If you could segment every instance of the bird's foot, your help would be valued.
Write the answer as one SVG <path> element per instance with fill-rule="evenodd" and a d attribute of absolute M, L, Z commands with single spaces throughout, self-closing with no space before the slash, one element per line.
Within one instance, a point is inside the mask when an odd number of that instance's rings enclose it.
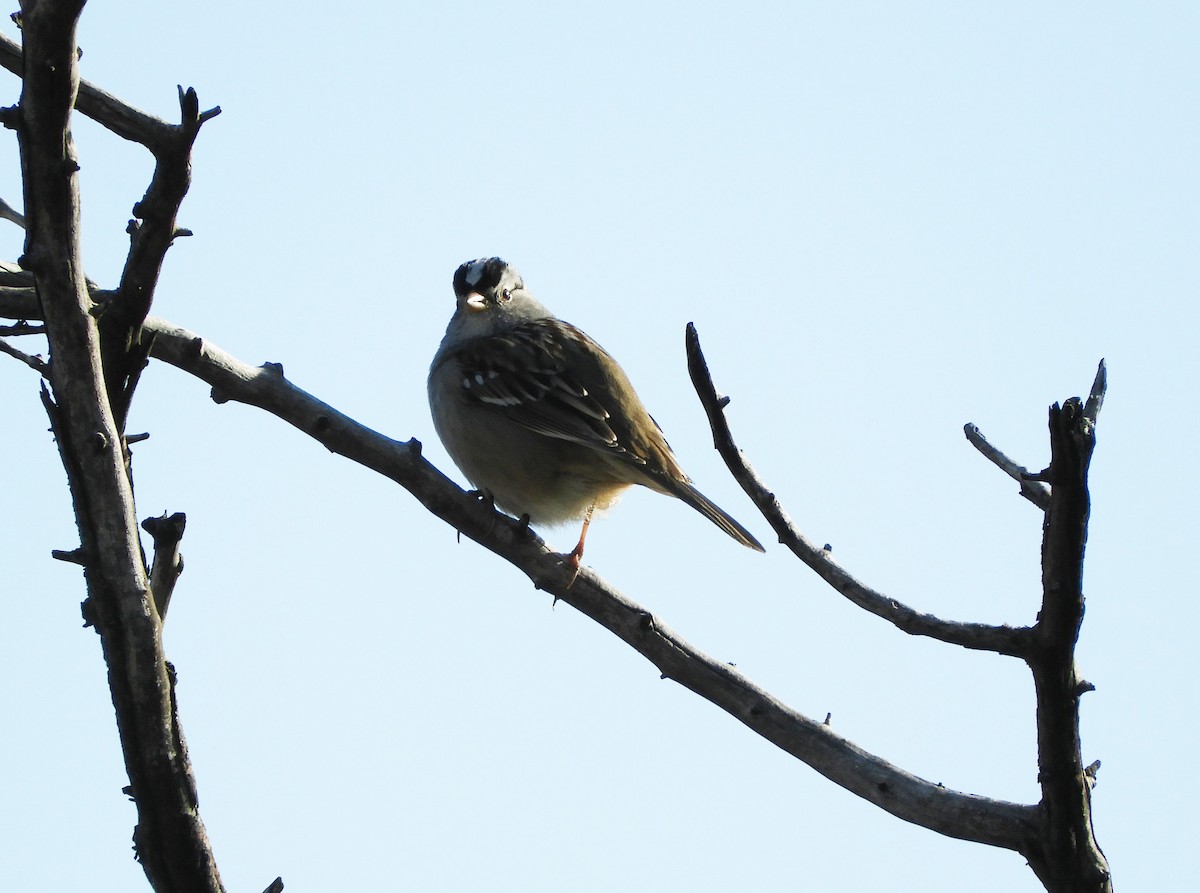
<path fill-rule="evenodd" d="M 581 541 L 573 551 L 564 555 L 564 564 L 572 571 L 570 579 L 566 586 L 567 590 L 571 588 L 578 577 L 581 569 L 581 560 L 583 552 Z"/>
<path fill-rule="evenodd" d="M 494 510 L 496 509 L 494 497 L 490 491 L 482 488 L 468 491 L 468 495 L 472 496 L 488 506 Z"/>

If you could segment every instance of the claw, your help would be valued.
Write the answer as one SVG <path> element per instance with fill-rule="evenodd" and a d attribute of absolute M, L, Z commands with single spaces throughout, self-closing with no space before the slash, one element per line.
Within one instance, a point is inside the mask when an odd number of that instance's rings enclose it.
<path fill-rule="evenodd" d="M 480 501 L 486 504 L 495 511 L 495 503 L 494 498 L 491 492 L 485 489 L 469 490 L 468 494 L 473 496 Z"/>

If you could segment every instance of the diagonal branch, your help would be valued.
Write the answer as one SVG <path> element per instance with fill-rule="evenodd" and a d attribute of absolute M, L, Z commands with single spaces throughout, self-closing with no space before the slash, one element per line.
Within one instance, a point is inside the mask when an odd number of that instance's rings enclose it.
<path fill-rule="evenodd" d="M 857 606 L 891 623 L 905 633 L 928 637 L 974 650 L 984 650 L 1012 656 L 1025 656 L 1030 646 L 1030 628 L 948 621 L 916 610 L 861 583 L 834 560 L 829 551 L 818 547 L 799 531 L 772 491 L 760 477 L 736 445 L 724 413 L 728 399 L 718 396 L 702 352 L 695 326 L 689 323 L 685 339 L 690 374 L 713 431 L 715 446 L 733 475 L 779 536 L 779 540 L 833 588 Z"/>
<path fill-rule="evenodd" d="M 1037 808 L 952 791 L 912 775 L 867 752 L 775 699 L 733 668 L 706 655 L 671 631 L 652 613 L 627 598 L 586 567 L 572 585 L 572 570 L 523 524 L 497 512 L 482 501 L 467 494 L 422 457 L 419 441 L 397 442 L 358 423 L 287 381 L 277 363 L 256 367 L 245 364 L 200 337 L 152 316 L 145 327 L 155 335 L 153 356 L 178 367 L 209 383 L 218 402 L 233 400 L 262 408 L 317 440 L 326 447 L 402 485 L 431 512 L 525 572 L 537 585 L 599 623 L 651 661 L 665 678 L 671 678 L 730 713 L 749 728 L 845 788 L 905 820 L 951 836 L 1023 851 L 1036 828 Z"/>
<path fill-rule="evenodd" d="M 397 442 L 358 423 L 287 381 L 279 364 L 247 365 L 195 334 L 152 316 L 144 325 L 154 337 L 152 356 L 179 368 L 208 383 L 217 402 L 232 400 L 265 409 L 330 449 L 406 487 L 430 512 L 525 572 L 536 585 L 593 619 L 650 660 L 660 672 L 725 710 L 751 729 L 831 780 L 902 819 L 951 836 L 1025 852 L 1041 820 L 1038 808 L 953 791 L 919 778 L 866 751 L 774 698 L 732 667 L 711 658 L 673 632 L 652 613 L 627 598 L 585 567 L 574 582 L 563 560 L 525 526 L 466 493 L 421 456 L 419 441 Z M 0 293 L 0 315 L 36 318 L 27 292 L 15 287 Z M 17 283 L 21 273 L 0 274 L 0 282 Z"/>
<path fill-rule="evenodd" d="M 964 433 L 970 443 L 989 460 L 1020 485 L 1020 494 L 1044 511 L 1048 510 L 1051 502 L 1051 489 L 1041 478 L 1041 474 L 1032 473 L 1026 468 L 1018 464 L 989 442 L 975 424 L 967 423 L 964 427 Z M 1094 426 L 1102 407 L 1107 383 L 1106 362 L 1101 359 L 1083 414 Z"/>
<path fill-rule="evenodd" d="M 9 343 L 6 339 L 0 338 L 0 352 L 7 354 L 20 361 L 36 371 L 44 377 L 48 377 L 49 373 L 49 365 L 40 356 L 27 354 Z"/>
<path fill-rule="evenodd" d="M 81 113 L 97 122 L 121 138 L 141 144 L 154 151 L 156 145 L 163 141 L 170 141 L 176 126 L 127 104 L 115 96 L 86 81 L 80 81 L 75 106 Z M 0 34 L 0 66 L 20 77 L 23 71 L 22 46 L 5 35 Z M 202 113 L 204 119 L 219 113 L 219 108 Z"/>
<path fill-rule="evenodd" d="M 1050 488 L 1044 483 L 1035 479 L 1026 468 L 1013 461 L 989 442 L 975 424 L 967 423 L 964 427 L 964 433 L 970 443 L 981 453 L 1020 485 L 1020 494 L 1035 505 L 1044 511 L 1048 509 L 1050 502 Z"/>

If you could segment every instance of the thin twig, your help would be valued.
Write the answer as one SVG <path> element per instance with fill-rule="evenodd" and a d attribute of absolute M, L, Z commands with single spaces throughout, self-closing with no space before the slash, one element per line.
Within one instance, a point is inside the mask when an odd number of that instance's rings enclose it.
<path fill-rule="evenodd" d="M 49 367 L 45 360 L 39 356 L 26 354 L 26 353 L 8 343 L 6 339 L 0 338 L 0 352 L 7 354 L 19 360 L 37 372 L 44 378 L 49 378 Z"/>
<path fill-rule="evenodd" d="M 1107 385 L 1107 378 L 1106 361 L 1102 358 L 1099 363 L 1095 378 L 1083 411 L 1084 416 L 1093 426 L 1097 423 L 1099 413 L 1104 403 Z"/>
<path fill-rule="evenodd" d="M 967 439 L 978 451 L 1020 485 L 1020 494 L 1035 505 L 1044 511 L 1050 506 L 1050 489 L 1046 484 L 1034 479 L 1028 469 L 1016 463 L 989 442 L 975 424 L 967 423 L 964 427 L 964 432 Z"/>
<path fill-rule="evenodd" d="M 24 215 L 17 211 L 6 201 L 0 198 L 0 218 L 9 220 L 23 229 L 26 227 L 26 221 Z"/>
<path fill-rule="evenodd" d="M 150 310 L 165 255 L 180 231 L 176 223 L 180 206 L 190 187 L 192 147 L 204 122 L 217 114 L 219 110 L 201 113 L 196 90 L 179 87 L 180 124 L 164 130 L 150 146 L 157 162 L 151 181 L 142 199 L 133 206 L 135 217 L 129 224 L 130 248 L 116 293 L 108 303 L 100 320 L 102 355 L 107 390 L 119 431 L 123 431 L 134 392 L 149 355 L 150 345 L 142 336 L 142 323 Z"/>
<path fill-rule="evenodd" d="M 856 605 L 888 621 L 907 634 L 925 636 L 970 649 L 991 651 L 1012 656 L 1024 656 L 1030 644 L 1030 628 L 948 621 L 916 610 L 861 583 L 835 561 L 829 551 L 818 546 L 800 532 L 773 492 L 760 477 L 736 445 L 724 413 L 726 401 L 718 395 L 707 366 L 694 325 L 688 324 L 686 336 L 688 367 L 695 389 L 708 416 L 716 447 L 733 475 L 777 533 L 780 541 L 833 588 Z"/>
<path fill-rule="evenodd" d="M 79 85 L 75 106 L 81 113 L 97 122 L 118 136 L 145 146 L 153 151 L 162 141 L 169 140 L 177 126 L 132 106 L 83 79 Z M 23 69 L 21 45 L 0 33 L 0 66 L 21 77 Z M 221 113 L 219 106 L 200 113 L 201 120 L 207 120 Z"/>

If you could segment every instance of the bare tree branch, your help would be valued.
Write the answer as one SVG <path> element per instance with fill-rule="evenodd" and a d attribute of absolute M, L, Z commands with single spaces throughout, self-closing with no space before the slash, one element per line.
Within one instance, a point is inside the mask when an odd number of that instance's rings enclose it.
<path fill-rule="evenodd" d="M 1050 466 L 1037 477 L 1051 486 L 1025 489 L 1029 474 L 993 448 L 968 424 L 967 435 L 983 452 L 1022 483 L 1022 493 L 1035 501 L 1045 499 L 1043 559 L 1044 597 L 1039 619 L 1033 629 L 989 628 L 974 624 L 952 624 L 920 614 L 919 622 L 929 624 L 927 634 L 947 642 L 995 650 L 1023 657 L 1033 672 L 1037 708 L 1039 781 L 1042 787 L 1038 834 L 1018 847 L 1048 890 L 1056 893 L 1111 893 L 1111 881 L 1107 861 L 1095 840 L 1091 820 L 1090 793 L 1094 778 L 1082 765 L 1079 735 L 1078 697 L 1094 687 L 1077 676 L 1073 655 L 1083 616 L 1082 574 L 1089 510 L 1087 471 L 1093 449 L 1096 417 L 1104 400 L 1106 365 L 1101 361 L 1086 407 L 1078 397 L 1050 408 L 1052 458 Z M 787 545 L 836 589 L 867 610 L 891 620 L 902 629 L 913 620 L 905 607 L 891 603 L 901 622 L 888 615 L 879 595 L 849 578 L 840 568 L 830 571 L 831 559 L 796 532 L 788 517 L 734 444 L 723 411 L 728 401 L 716 394 L 693 325 L 686 336 L 690 371 L 713 430 L 715 444 L 731 470 Z M 1016 647 L 1008 648 L 1008 635 L 1016 635 Z"/>
<path fill-rule="evenodd" d="M 707 366 L 694 325 L 688 324 L 685 340 L 690 375 L 713 430 L 715 446 L 733 475 L 777 533 L 780 541 L 832 587 L 857 606 L 888 621 L 905 633 L 929 637 L 970 649 L 991 651 L 1012 656 L 1024 656 L 1030 646 L 1031 629 L 1027 628 L 947 621 L 926 613 L 919 612 L 861 583 L 836 562 L 829 551 L 818 547 L 799 531 L 772 491 L 760 477 L 736 445 L 724 414 L 728 399 L 718 395 Z"/>
<path fill-rule="evenodd" d="M 176 126 L 127 104 L 111 94 L 85 81 L 80 81 L 74 106 L 82 113 L 124 139 L 141 144 L 154 151 L 159 143 L 172 141 Z M 23 71 L 21 45 L 0 33 L 0 66 L 20 77 Z M 220 108 L 216 107 L 200 114 L 201 122 L 220 113 Z"/>
<path fill-rule="evenodd" d="M 356 422 L 287 381 L 277 363 L 256 367 L 245 364 L 198 336 L 151 316 L 145 326 L 155 334 L 153 356 L 187 371 L 211 385 L 216 401 L 234 400 L 267 410 L 320 442 L 324 446 L 401 484 L 432 512 L 475 541 L 521 568 L 536 584 L 613 632 L 654 664 L 662 674 L 706 698 L 785 751 L 801 759 L 829 779 L 903 819 L 948 835 L 1022 851 L 1036 827 L 1038 809 L 953 791 L 914 776 L 865 751 L 822 725 L 787 707 L 730 666 L 709 657 L 671 631 L 657 617 L 610 586 L 587 567 L 571 585 L 572 569 L 525 525 L 493 510 L 489 505 L 465 492 L 422 457 L 419 441 L 396 442 Z"/>
<path fill-rule="evenodd" d="M 1106 375 L 1102 361 L 1088 404 L 1093 414 L 1090 418 L 1079 397 L 1051 407 L 1049 413 L 1051 462 L 1043 476 L 1050 482 L 1052 493 L 1044 527 L 1042 556 L 1043 576 L 1043 602 L 1035 628 L 1036 646 L 1027 658 L 1033 676 L 1037 705 L 1038 775 L 1043 794 L 1041 803 L 1047 824 L 1037 850 L 1026 854 L 1033 869 L 1051 893 L 1073 893 L 1077 891 L 1111 891 L 1111 879 L 1107 861 L 1095 839 L 1091 819 L 1091 781 L 1082 762 L 1079 732 L 1079 698 L 1094 687 L 1079 676 L 1073 655 L 1084 615 L 1083 566 L 1090 507 L 1087 477 L 1095 440 L 1095 416 L 1102 402 Z"/>
<path fill-rule="evenodd" d="M 547 590 L 613 632 L 654 663 L 660 673 L 713 702 L 755 731 L 840 785 L 905 820 L 953 836 L 1016 850 L 1024 854 L 1049 890 L 1107 890 L 1107 867 L 1090 834 L 1090 813 L 1086 799 L 1093 779 L 1078 761 L 1077 698 L 1091 686 L 1074 675 L 1073 664 L 1063 658 L 1064 633 L 1072 650 L 1083 603 L 1068 600 L 1068 612 L 1046 607 L 1036 628 L 1015 628 L 953 623 L 917 613 L 860 584 L 793 529 L 790 520 L 735 447 L 721 411 L 725 403 L 714 390 L 693 331 L 689 333 L 689 358 L 723 455 L 736 457 L 731 466 L 791 547 L 809 553 L 819 573 L 849 598 L 898 625 L 955 644 L 1021 655 L 1034 670 L 1039 703 L 1039 745 L 1044 741 L 1043 802 L 1036 806 L 1007 803 L 944 789 L 904 772 L 774 699 L 733 668 L 707 656 L 666 627 L 657 617 L 622 595 L 586 568 L 571 586 L 571 571 L 528 528 L 461 490 L 421 457 L 419 441 L 396 442 L 359 424 L 291 384 L 278 364 L 247 366 L 200 337 L 150 316 L 144 326 L 154 337 L 153 355 L 210 383 L 214 400 L 243 402 L 271 412 L 338 453 L 379 472 L 408 489 L 433 513 L 526 572 L 538 588 Z M 0 316 L 38 318 L 30 290 L 16 286 L 29 275 L 12 269 L 0 274 Z M 1061 832 L 1064 812 L 1087 833 L 1077 851 L 1058 852 L 1046 843 Z M 1063 860 L 1089 858 L 1096 884 L 1077 888 L 1063 886 Z M 1067 560 L 1047 561 L 1047 581 L 1058 580 L 1060 567 L 1081 573 L 1082 543 L 1066 543 Z M 1077 449 L 1088 448 L 1092 422 L 1076 399 L 1064 411 L 1083 420 L 1068 438 Z M 1066 500 L 1057 461 L 1045 473 L 1054 498 Z M 1067 513 L 1077 538 L 1086 532 L 1086 511 L 1080 514 L 1077 493 L 1075 507 Z M 1097 410 L 1103 398 L 1103 364 L 1088 404 Z M 1049 519 L 1063 517 L 1052 510 L 1047 516 L 1047 543 L 1060 541 Z M 1075 585 L 1068 573 L 1066 582 L 1047 583 L 1047 594 Z M 1086 474 L 1081 484 L 1086 506 Z"/>
<path fill-rule="evenodd" d="M 1034 628 L 951 622 L 915 610 L 860 583 L 801 533 L 734 444 L 693 327 L 688 326 L 688 366 L 725 461 L 787 546 L 843 596 L 903 631 L 970 648 L 1021 657 L 1032 669 L 1038 703 L 1039 778 L 1043 797 L 1035 807 L 952 791 L 912 775 L 850 742 L 774 698 L 735 669 L 706 655 L 586 568 L 578 576 L 527 527 L 465 493 L 423 458 L 419 441 L 397 442 L 366 428 L 288 382 L 278 364 L 249 367 L 192 333 L 147 315 L 165 252 L 180 231 L 174 221 L 190 180 L 190 151 L 201 124 L 220 110 L 201 112 L 194 91 L 180 91 L 182 124 L 170 125 L 79 81 L 73 33 L 83 1 L 42 0 L 27 4 L 23 21 L 28 51 L 0 35 L 0 64 L 24 75 L 21 104 L 0 114 L 20 135 L 27 219 L 4 204 L 0 216 L 29 227 L 23 264 L 37 280 L 35 293 L 24 270 L 0 264 L 0 315 L 20 320 L 44 318 L 52 355 L 48 365 L 0 341 L 0 349 L 49 376 L 53 390 L 42 394 L 68 474 L 82 541 L 80 549 L 55 555 L 85 566 L 89 593 L 86 611 L 101 635 L 138 818 L 134 841 L 155 889 L 217 892 L 222 887 L 196 807 L 195 786 L 176 712 L 173 669 L 161 653 L 161 621 L 182 566 L 177 550 L 184 526 L 183 514 L 147 520 L 144 525 L 155 541 L 155 566 L 148 572 L 141 551 L 122 436 L 126 411 L 143 364 L 151 354 L 210 383 L 214 400 L 243 402 L 269 411 L 335 451 L 400 483 L 434 514 L 520 568 L 541 588 L 603 625 L 653 663 L 660 672 L 720 707 L 751 729 L 846 789 L 907 821 L 947 835 L 1015 850 L 1024 854 L 1048 891 L 1110 891 L 1108 867 L 1091 831 L 1090 794 L 1098 761 L 1085 769 L 1080 758 L 1078 700 L 1091 686 L 1075 671 L 1074 650 L 1083 616 L 1082 567 L 1089 511 L 1087 472 L 1107 377 L 1102 360 L 1086 406 L 1078 397 L 1050 410 L 1052 460 L 1045 472 L 1032 476 L 989 444 L 972 424 L 965 428 L 971 443 L 1021 484 L 1022 494 L 1045 510 L 1043 608 Z M 131 247 L 119 289 L 103 293 L 83 277 L 79 252 L 77 165 L 68 125 L 72 104 L 122 137 L 147 145 L 159 164 L 130 225 Z"/>
<path fill-rule="evenodd" d="M 216 402 L 232 400 L 263 408 L 317 440 L 330 450 L 372 469 L 405 487 L 429 510 L 472 539 L 521 568 L 536 585 L 600 623 L 654 663 L 664 677 L 671 678 L 730 713 L 747 726 L 840 785 L 905 820 L 953 836 L 1024 852 L 1040 821 L 1037 807 L 1008 803 L 954 791 L 915 777 L 837 735 L 827 724 L 818 723 L 784 705 L 733 668 L 706 655 L 674 633 L 654 615 L 584 568 L 572 586 L 572 570 L 527 527 L 465 492 L 423 458 L 419 441 L 397 442 L 358 423 L 287 381 L 279 364 L 247 365 L 195 334 L 152 316 L 144 324 L 154 336 L 153 357 L 179 367 L 209 384 Z M 15 309 L 26 311 L 25 297 L 14 288 L 6 301 L 0 295 L 0 316 Z"/>
<path fill-rule="evenodd" d="M 154 556 L 151 571 L 151 584 L 155 605 L 161 622 L 165 622 L 166 613 L 176 584 L 184 566 L 179 547 L 186 525 L 186 514 L 177 512 L 169 516 L 165 513 L 161 516 L 149 518 L 142 522 L 142 526 L 152 537 L 154 544 Z"/>
<path fill-rule="evenodd" d="M 40 356 L 30 355 L 11 345 L 7 340 L 0 338 L 0 351 L 13 357 L 24 363 L 44 377 L 48 377 L 49 371 L 48 365 Z"/>
<path fill-rule="evenodd" d="M 0 218 L 6 219 L 14 223 L 24 230 L 26 223 L 24 215 L 17 211 L 3 199 L 0 199 Z"/>
<path fill-rule="evenodd" d="M 16 129 L 21 153 L 27 232 L 22 264 L 36 279 L 38 315 L 45 319 L 51 356 L 49 372 L 53 393 L 42 392 L 66 471 L 81 539 L 80 553 L 89 592 L 84 612 L 100 633 L 132 794 L 139 810 L 134 845 L 149 880 L 157 890 L 215 893 L 222 888 L 196 805 L 196 792 L 185 745 L 176 720 L 172 674 L 162 654 L 159 617 L 154 609 L 134 513 L 134 500 L 121 437 L 104 384 L 100 340 L 79 245 L 78 163 L 69 125 L 79 81 L 75 28 L 84 3 L 43 0 L 23 6 L 21 24 L 25 42 L 20 105 L 2 113 L 6 124 Z"/>
<path fill-rule="evenodd" d="M 164 125 L 150 145 L 157 161 L 152 180 L 143 198 L 132 208 L 135 218 L 129 224 L 131 246 L 116 295 L 107 305 L 100 321 L 105 377 L 119 430 L 123 431 L 134 389 L 147 360 L 149 348 L 140 335 L 142 323 L 149 311 L 165 254 L 175 238 L 182 233 L 176 226 L 177 212 L 190 186 L 191 174 L 191 149 L 203 123 L 219 113 L 219 109 L 201 114 L 196 90 L 179 88 L 181 123 L 177 126 Z"/>
<path fill-rule="evenodd" d="M 0 326 L 0 336 L 6 337 L 13 336 L 44 335 L 46 330 L 44 325 L 31 324 L 26 321 L 18 320 L 15 324 Z"/>
<path fill-rule="evenodd" d="M 1044 511 L 1048 509 L 1050 502 L 1050 488 L 1043 483 L 1032 478 L 1028 470 L 1010 459 L 1002 452 L 990 443 L 975 424 L 967 423 L 964 427 L 964 432 L 969 442 L 990 461 L 1019 483 L 1021 495 Z"/>
<path fill-rule="evenodd" d="M 1106 361 L 1101 359 L 1087 400 L 1083 412 L 1084 418 L 1090 421 L 1093 427 L 1098 420 L 1098 416 L 1104 401 L 1107 385 L 1107 376 Z"/>

